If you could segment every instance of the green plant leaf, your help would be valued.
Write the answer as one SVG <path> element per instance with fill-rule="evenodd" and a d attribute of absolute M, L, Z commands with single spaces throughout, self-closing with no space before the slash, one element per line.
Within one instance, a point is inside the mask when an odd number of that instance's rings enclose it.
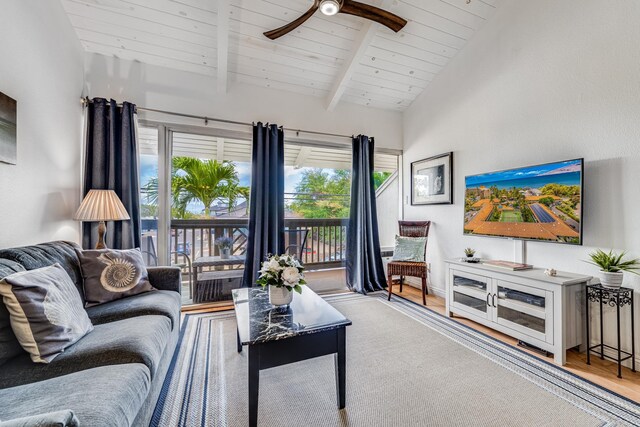
<path fill-rule="evenodd" d="M 589 254 L 591 261 L 586 261 L 601 268 L 601 270 L 607 272 L 614 272 L 627 271 L 635 274 L 639 274 L 636 270 L 640 270 L 640 258 L 623 260 L 626 254 L 624 251 L 616 255 L 611 249 L 608 253 L 598 248 L 597 250 Z"/>

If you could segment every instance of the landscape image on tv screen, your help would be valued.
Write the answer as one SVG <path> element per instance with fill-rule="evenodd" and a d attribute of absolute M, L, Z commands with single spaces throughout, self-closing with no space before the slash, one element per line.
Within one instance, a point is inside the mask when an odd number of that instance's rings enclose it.
<path fill-rule="evenodd" d="M 567 243 L 572 244 L 581 244 L 582 159 L 572 160 L 476 175 L 466 177 L 464 230 L 465 234 Z"/>

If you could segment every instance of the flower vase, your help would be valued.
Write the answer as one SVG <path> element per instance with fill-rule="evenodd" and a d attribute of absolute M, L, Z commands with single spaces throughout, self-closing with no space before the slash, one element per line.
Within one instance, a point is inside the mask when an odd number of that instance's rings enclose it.
<path fill-rule="evenodd" d="M 289 291 L 285 286 L 279 287 L 269 285 L 269 302 L 273 305 L 277 307 L 286 306 L 290 304 L 293 298 L 293 292 Z"/>
<path fill-rule="evenodd" d="M 230 257 L 230 248 L 221 248 L 220 251 L 220 258 L 223 259 L 229 259 Z"/>

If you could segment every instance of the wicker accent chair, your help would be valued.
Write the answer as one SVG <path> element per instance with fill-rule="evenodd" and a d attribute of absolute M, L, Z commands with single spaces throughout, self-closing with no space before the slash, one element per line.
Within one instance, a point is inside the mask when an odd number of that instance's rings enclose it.
<path fill-rule="evenodd" d="M 425 260 L 419 262 L 409 261 L 390 261 L 387 265 L 388 291 L 388 300 L 391 300 L 393 281 L 393 276 L 400 276 L 399 282 L 400 288 L 400 292 L 402 292 L 404 278 L 408 276 L 421 278 L 422 282 L 422 289 L 423 305 L 426 305 L 426 296 L 428 293 L 426 282 L 427 277 L 426 254 L 426 243 L 425 246 Z M 405 237 L 428 237 L 431 221 L 399 221 L 399 235 Z"/>

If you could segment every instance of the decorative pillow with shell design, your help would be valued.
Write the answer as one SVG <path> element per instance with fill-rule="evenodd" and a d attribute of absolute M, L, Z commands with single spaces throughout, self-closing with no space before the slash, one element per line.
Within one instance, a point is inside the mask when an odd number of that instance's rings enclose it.
<path fill-rule="evenodd" d="M 85 310 L 78 290 L 66 271 L 57 263 L 51 266 L 11 274 L 0 281 L 0 293 L 9 313 L 11 327 L 20 344 L 30 355 L 33 361 L 39 363 L 48 363 L 68 347 L 93 330 L 93 326 Z"/>
<path fill-rule="evenodd" d="M 111 249 L 102 249 L 100 250 L 89 250 L 77 251 L 84 280 L 84 291 L 87 307 L 101 304 L 122 298 L 154 290 L 148 279 L 148 275 L 140 249 L 115 250 Z"/>

